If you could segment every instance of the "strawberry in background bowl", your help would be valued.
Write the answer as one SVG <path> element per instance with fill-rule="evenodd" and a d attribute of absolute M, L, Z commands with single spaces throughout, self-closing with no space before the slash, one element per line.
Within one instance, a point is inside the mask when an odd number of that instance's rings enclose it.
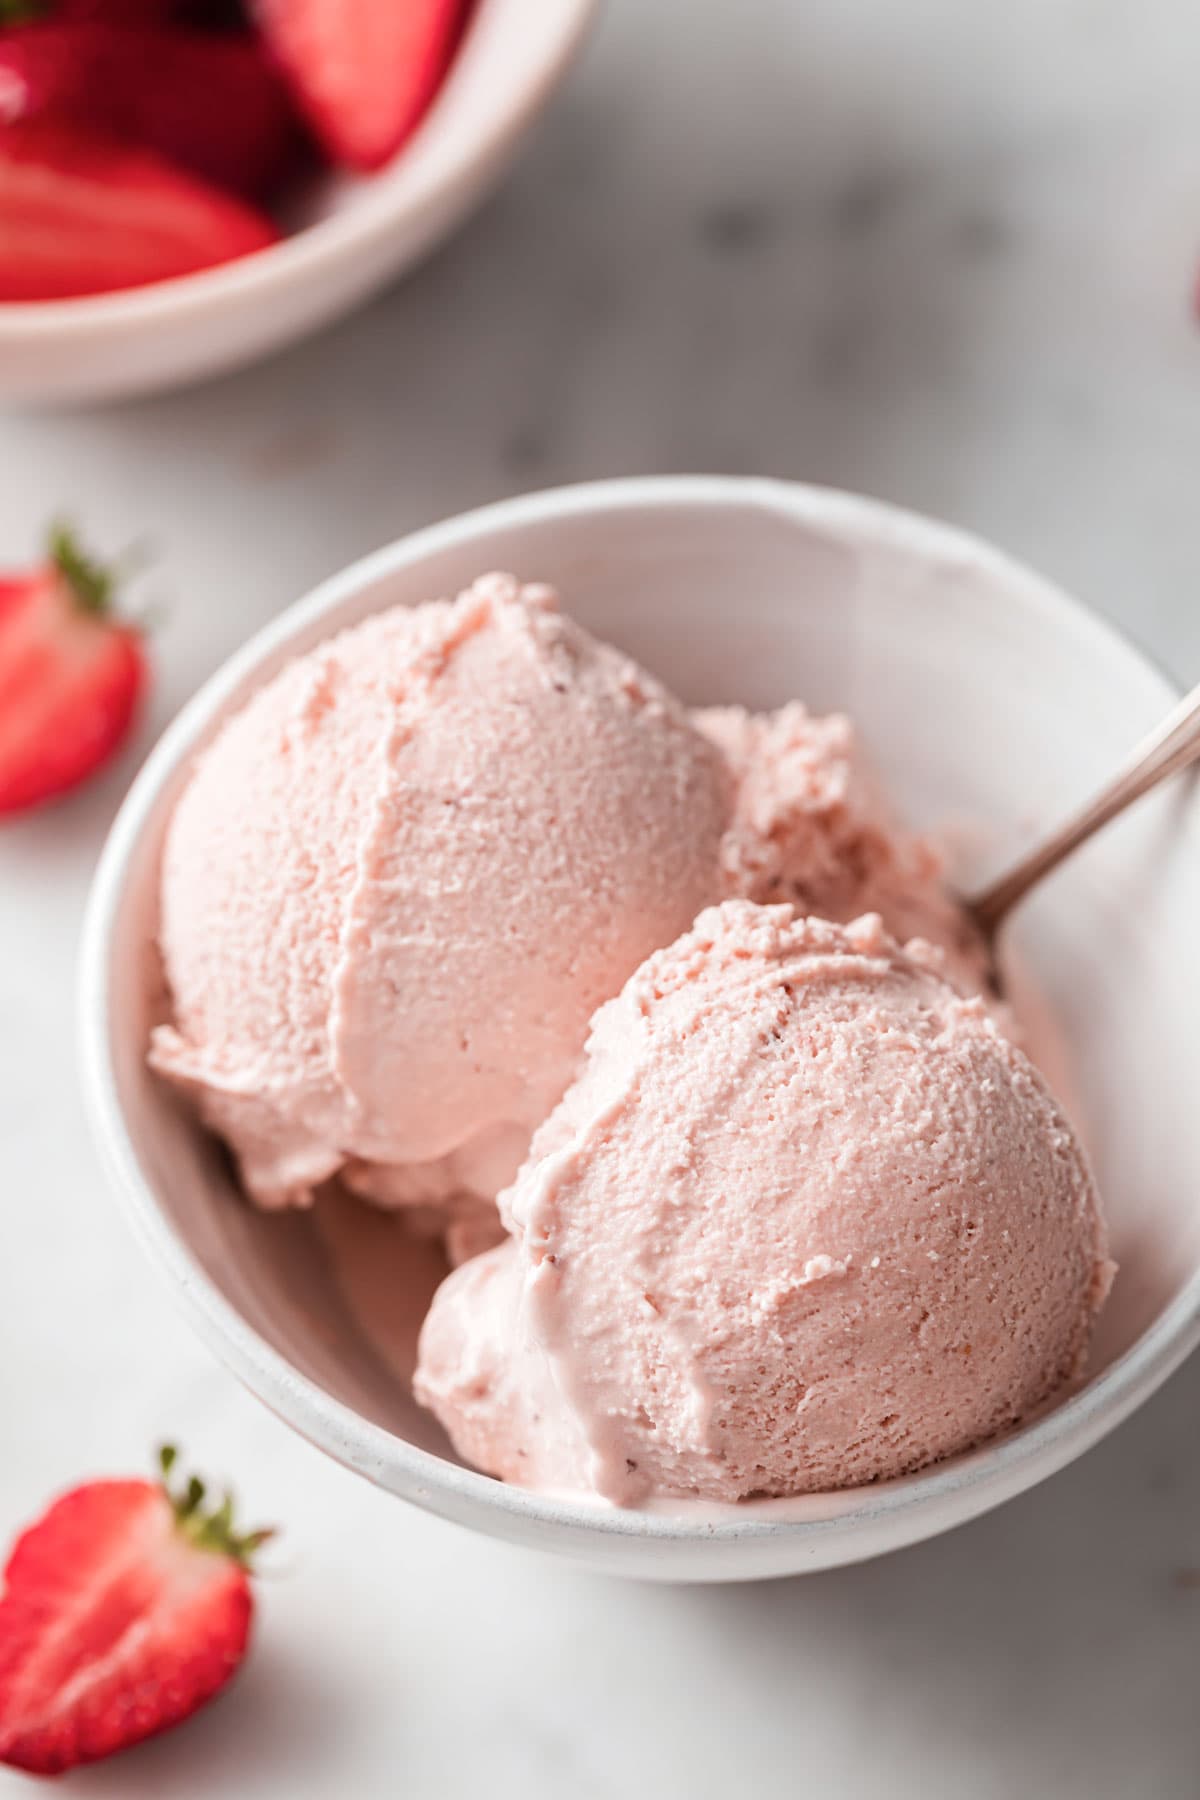
<path fill-rule="evenodd" d="M 595 0 L 376 0 L 253 0 L 244 14 L 234 0 L 10 0 L 0 14 L 0 403 L 89 400 L 177 384 L 244 363 L 337 316 L 433 247 L 497 179 L 564 70 Z"/>

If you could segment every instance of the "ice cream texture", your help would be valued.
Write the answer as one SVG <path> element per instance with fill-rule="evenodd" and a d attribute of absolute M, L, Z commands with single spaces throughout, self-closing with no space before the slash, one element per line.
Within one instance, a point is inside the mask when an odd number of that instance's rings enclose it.
<path fill-rule="evenodd" d="M 978 986 L 985 964 L 927 846 L 892 829 L 870 785 L 847 720 L 811 718 L 798 704 L 761 718 L 728 707 L 688 716 L 650 675 L 564 618 L 550 589 L 485 576 L 455 602 L 391 610 L 345 632 L 288 666 L 229 721 L 200 758 L 170 826 L 164 857 L 160 940 L 174 1011 L 152 1042 L 155 1067 L 193 1092 L 206 1119 L 234 1148 L 248 1193 L 263 1206 L 307 1202 L 317 1184 L 337 1173 L 384 1205 L 439 1206 L 451 1220 L 469 1213 L 464 1248 L 486 1242 L 476 1205 L 511 1180 L 536 1126 L 574 1075 L 591 1014 L 650 951 L 672 941 L 702 907 L 731 894 L 795 904 L 839 920 L 873 907 L 902 939 L 919 932 L 941 946 L 962 986 Z"/>
<path fill-rule="evenodd" d="M 761 716 L 731 706 L 690 713 L 643 669 L 563 616 L 552 590 L 490 574 L 453 600 L 385 611 L 302 654 L 252 695 L 199 754 L 169 825 L 162 862 L 159 934 L 170 1014 L 152 1034 L 151 1060 L 232 1148 L 248 1197 L 266 1208 L 307 1203 L 331 1177 L 378 1206 L 406 1209 L 413 1252 L 461 1264 L 437 1290 L 422 1332 L 414 1386 L 469 1462 L 515 1483 L 592 1492 L 618 1504 L 683 1493 L 720 1501 L 834 1488 L 901 1474 L 974 1445 L 1027 1416 L 1077 1374 L 1112 1272 L 1092 1179 L 1071 1126 L 988 998 L 986 951 L 944 883 L 939 856 L 890 820 L 848 719 L 791 705 Z"/>
<path fill-rule="evenodd" d="M 830 1489 L 898 1475 L 972 1446 L 1022 1419 L 1077 1374 L 1112 1273 L 1096 1193 L 1080 1144 L 1039 1074 L 977 999 L 961 995 L 921 944 L 903 950 L 872 915 L 845 926 L 796 914 L 791 906 L 731 902 L 705 912 L 675 944 L 650 956 L 594 1020 L 584 1071 L 540 1129 L 515 1184 L 500 1198 L 513 1238 L 452 1274 L 436 1295 L 422 1334 L 416 1389 L 469 1461 L 514 1483 L 590 1490 L 621 1504 L 656 1494 L 692 1494 L 720 1501 Z"/>
<path fill-rule="evenodd" d="M 734 780 L 734 805 L 721 843 L 722 895 L 746 897 L 764 904 L 787 901 L 799 912 L 846 923 L 870 911 L 878 914 L 901 945 L 918 936 L 941 949 L 950 979 L 965 993 L 977 993 L 987 985 L 990 961 L 986 946 L 945 883 L 942 857 L 929 840 L 900 830 L 889 815 L 851 721 L 842 713 L 816 717 L 797 701 L 772 713 L 755 715 L 739 707 L 714 707 L 694 713 L 695 724 L 720 748 Z"/>
<path fill-rule="evenodd" d="M 495 1192 L 512 1175 L 533 1131 L 573 1076 L 593 1012 L 652 950 L 675 937 L 710 899 L 729 806 L 729 777 L 719 753 L 655 679 L 563 616 L 551 591 L 496 574 L 479 580 L 455 601 L 392 609 L 340 634 L 284 668 L 231 717 L 200 756 L 169 826 L 162 865 L 160 939 L 172 1016 L 152 1037 L 153 1066 L 193 1094 L 205 1120 L 233 1147 L 248 1194 L 265 1207 L 307 1202 L 317 1184 L 343 1170 L 357 1189 L 396 1205 Z"/>

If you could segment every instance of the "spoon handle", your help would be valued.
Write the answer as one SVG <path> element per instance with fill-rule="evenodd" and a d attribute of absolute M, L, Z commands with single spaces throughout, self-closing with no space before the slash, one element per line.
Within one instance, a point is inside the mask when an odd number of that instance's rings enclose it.
<path fill-rule="evenodd" d="M 1032 886 L 1095 833 L 1159 783 L 1200 759 L 1200 686 L 1195 687 L 1133 753 L 1127 765 L 1081 811 L 1064 822 L 1049 838 L 1037 846 L 1008 872 L 969 902 L 969 911 L 987 938 L 993 936 L 1002 920 Z"/>

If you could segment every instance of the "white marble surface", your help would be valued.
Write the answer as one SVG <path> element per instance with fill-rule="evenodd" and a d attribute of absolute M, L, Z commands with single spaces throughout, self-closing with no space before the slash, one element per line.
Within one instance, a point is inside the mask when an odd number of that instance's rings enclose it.
<path fill-rule="evenodd" d="M 518 488 L 611 473 L 689 468 L 760 469 L 856 486 L 978 527 L 1056 575 L 1129 628 L 1182 677 L 1200 672 L 1200 334 L 1187 309 L 1200 243 L 1200 12 L 1171 0 L 1014 0 L 991 12 L 945 0 L 745 0 L 737 7 L 617 0 L 507 190 L 417 278 L 299 352 L 198 392 L 89 415 L 0 420 L 0 553 L 19 563 L 51 510 L 66 506 L 109 548 L 149 531 L 160 544 L 159 683 L 139 751 L 195 684 L 256 624 L 346 559 L 410 526 Z M 88 871 L 136 756 L 72 805 L 0 836 L 0 1127 L 5 1159 L 0 1246 L 0 1533 L 81 1472 L 137 1469 L 154 1438 L 172 1431 L 286 1530 L 282 1572 L 264 1588 L 258 1650 L 235 1691 L 186 1733 L 78 1779 L 81 1794 L 248 1800 L 671 1795 L 706 1800 L 761 1791 L 837 1796 L 1193 1800 L 1200 1766 L 1200 1369 L 1194 1364 L 1107 1444 L 1047 1486 L 959 1534 L 870 1567 L 756 1589 L 662 1590 L 611 1584 L 468 1536 L 389 1501 L 309 1450 L 242 1393 L 178 1321 L 114 1215 L 89 1146 L 73 1075 L 72 957 Z"/>

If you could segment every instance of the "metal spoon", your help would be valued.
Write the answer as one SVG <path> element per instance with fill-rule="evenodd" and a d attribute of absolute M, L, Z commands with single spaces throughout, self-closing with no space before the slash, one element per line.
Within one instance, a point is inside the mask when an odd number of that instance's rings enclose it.
<path fill-rule="evenodd" d="M 1159 783 L 1200 760 L 1200 686 L 1195 687 L 1133 753 L 1128 763 L 1086 806 L 1056 829 L 1047 839 L 1019 860 L 1013 868 L 963 905 L 992 952 L 1001 924 L 1029 890 L 1085 841 Z"/>

